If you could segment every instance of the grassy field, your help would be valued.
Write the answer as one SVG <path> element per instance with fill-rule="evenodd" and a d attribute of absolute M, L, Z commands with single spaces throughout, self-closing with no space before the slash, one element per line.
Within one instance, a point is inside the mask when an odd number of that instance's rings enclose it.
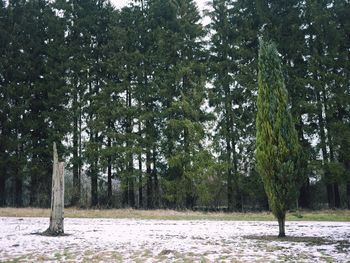
<path fill-rule="evenodd" d="M 144 210 L 122 209 L 106 209 L 102 210 L 92 209 L 85 209 L 67 208 L 65 211 L 65 217 L 70 218 L 128 218 L 143 219 L 178 220 L 223 220 L 246 221 L 269 221 L 274 220 L 273 216 L 270 212 L 242 213 L 204 212 L 183 211 L 165 210 Z M 287 221 L 329 221 L 350 222 L 350 210 L 321 210 L 319 211 L 301 211 L 298 213 L 287 213 Z M 0 208 L 0 217 L 49 217 L 50 211 L 49 209 L 30 208 Z"/>

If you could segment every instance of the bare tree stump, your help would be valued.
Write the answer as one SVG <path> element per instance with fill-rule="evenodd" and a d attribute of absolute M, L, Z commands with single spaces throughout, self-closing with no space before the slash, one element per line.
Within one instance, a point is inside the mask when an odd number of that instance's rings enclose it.
<path fill-rule="evenodd" d="M 53 148 L 53 165 L 52 184 L 51 207 L 50 225 L 48 229 L 43 233 L 51 236 L 56 236 L 64 234 L 64 166 L 64 162 L 58 162 L 58 157 L 56 145 L 54 141 Z"/>

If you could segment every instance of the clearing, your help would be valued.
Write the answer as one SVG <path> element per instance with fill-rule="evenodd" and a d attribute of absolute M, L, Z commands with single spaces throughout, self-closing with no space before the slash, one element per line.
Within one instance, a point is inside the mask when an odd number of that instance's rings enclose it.
<path fill-rule="evenodd" d="M 0 217 L 0 261 L 28 262 L 49 261 L 80 262 L 207 262 L 283 262 L 287 261 L 298 262 L 349 262 L 350 252 L 350 222 L 340 222 L 290 221 L 286 223 L 286 232 L 289 237 L 282 239 L 274 238 L 278 233 L 277 221 L 239 221 L 217 220 L 171 220 L 124 218 L 65 218 L 65 230 L 66 236 L 56 237 L 47 237 L 34 234 L 46 230 L 49 224 L 49 219 L 41 217 Z M 0 210 L 0 215 L 5 216 L 4 210 Z"/>

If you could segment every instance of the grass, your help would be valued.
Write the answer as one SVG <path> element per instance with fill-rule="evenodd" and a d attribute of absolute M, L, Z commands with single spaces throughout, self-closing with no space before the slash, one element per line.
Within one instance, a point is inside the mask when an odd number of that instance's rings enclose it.
<path fill-rule="evenodd" d="M 208 220 L 227 221 L 231 220 L 236 221 L 270 221 L 275 220 L 273 216 L 270 212 L 260 212 L 234 213 L 212 212 L 177 211 L 173 210 L 145 210 L 123 209 L 105 209 L 101 210 L 95 209 L 88 209 L 66 208 L 64 212 L 66 218 L 123 218 L 146 219 L 171 220 Z M 350 210 L 322 210 L 318 211 L 302 211 L 298 214 L 294 213 L 287 213 L 287 221 L 329 221 L 350 222 Z M 50 209 L 30 208 L 0 208 L 0 217 L 49 217 L 50 213 Z"/>

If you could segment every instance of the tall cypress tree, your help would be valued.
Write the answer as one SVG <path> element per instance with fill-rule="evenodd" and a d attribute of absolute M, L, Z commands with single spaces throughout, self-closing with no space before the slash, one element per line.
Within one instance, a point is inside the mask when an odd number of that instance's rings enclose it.
<path fill-rule="evenodd" d="M 296 199 L 297 193 L 297 188 L 300 178 L 298 171 L 300 148 L 297 135 L 289 109 L 288 96 L 283 77 L 281 66 L 281 62 L 276 48 L 274 44 L 269 42 L 265 43 L 261 40 L 259 54 L 259 72 L 258 77 L 259 89 L 257 105 L 258 109 L 256 122 L 257 130 L 256 140 L 257 146 L 256 154 L 258 170 L 262 178 L 269 202 L 270 207 L 279 224 L 279 237 L 285 237 L 285 218 L 286 212 L 292 200 Z"/>

